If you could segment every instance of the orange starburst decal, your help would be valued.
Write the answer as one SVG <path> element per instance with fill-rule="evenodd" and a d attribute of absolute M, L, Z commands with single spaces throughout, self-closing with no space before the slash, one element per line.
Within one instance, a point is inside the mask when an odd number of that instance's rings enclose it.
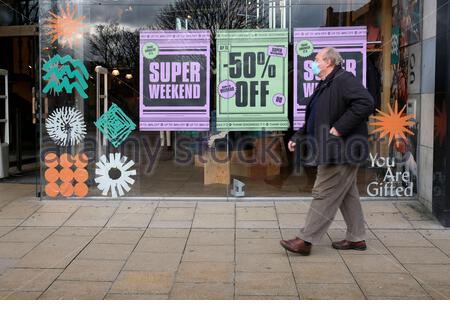
<path fill-rule="evenodd" d="M 415 135 L 412 131 L 407 128 L 414 125 L 413 119 L 415 115 L 411 114 L 405 114 L 404 112 L 406 105 L 398 112 L 398 104 L 396 100 L 394 107 L 394 111 L 390 105 L 388 105 L 388 113 L 386 113 L 378 109 L 377 108 L 378 115 L 371 116 L 375 121 L 371 123 L 376 129 L 372 130 L 370 134 L 380 133 L 380 140 L 387 135 L 389 136 L 389 144 L 395 139 L 404 138 L 402 139 L 406 140 L 406 134 Z"/>
<path fill-rule="evenodd" d="M 81 33 L 84 25 L 83 24 L 84 16 L 77 17 L 78 9 L 77 5 L 74 5 L 72 11 L 68 3 L 65 10 L 63 6 L 60 7 L 60 14 L 58 15 L 51 11 L 49 12 L 52 17 L 48 19 L 47 27 L 50 29 L 47 34 L 52 37 L 51 42 L 52 44 L 58 40 L 60 41 L 63 48 L 67 42 L 70 47 L 72 47 L 74 42 L 78 41 L 81 37 Z"/>
<path fill-rule="evenodd" d="M 443 145 L 444 140 L 446 136 L 447 130 L 447 111 L 444 103 L 444 105 L 442 109 L 436 108 L 436 113 L 434 119 L 434 126 L 435 136 L 441 145 Z"/>

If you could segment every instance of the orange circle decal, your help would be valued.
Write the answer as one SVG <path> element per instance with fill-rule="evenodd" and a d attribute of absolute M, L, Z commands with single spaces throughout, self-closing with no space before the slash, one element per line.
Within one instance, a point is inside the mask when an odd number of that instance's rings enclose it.
<path fill-rule="evenodd" d="M 48 168 L 50 169 L 45 170 L 44 176 L 47 182 L 53 183 L 57 181 L 59 177 L 59 173 L 57 169 L 53 168 Z"/>
<path fill-rule="evenodd" d="M 50 183 L 45 186 L 45 190 L 46 194 L 50 197 L 56 197 L 60 191 L 60 190 L 59 186 L 55 183 Z"/>
<path fill-rule="evenodd" d="M 50 168 L 55 168 L 57 165 L 58 167 L 58 157 L 55 153 L 51 152 L 50 152 L 46 154 L 44 158 L 45 165 Z"/>
<path fill-rule="evenodd" d="M 74 157 L 75 162 L 75 166 L 78 168 L 85 168 L 88 164 L 88 158 L 86 154 L 84 153 L 80 154 L 78 154 Z"/>
<path fill-rule="evenodd" d="M 74 161 L 72 155 L 65 153 L 60 156 L 60 165 L 64 168 L 70 168 L 74 163 Z"/>
<path fill-rule="evenodd" d="M 74 189 L 73 185 L 70 183 L 64 182 L 66 183 L 61 184 L 60 189 L 61 194 L 66 197 L 69 197 L 73 195 Z"/>
<path fill-rule="evenodd" d="M 86 184 L 84 183 L 77 183 L 74 188 L 74 192 L 76 196 L 81 197 L 85 197 L 88 193 L 88 188 Z"/>
<path fill-rule="evenodd" d="M 74 176 L 74 172 L 69 168 L 65 168 L 60 171 L 60 179 L 64 182 L 71 182 L 73 180 Z"/>
<path fill-rule="evenodd" d="M 76 169 L 74 173 L 74 179 L 78 182 L 85 182 L 88 178 L 88 171 L 85 169 L 84 169 L 78 168 L 80 169 Z"/>

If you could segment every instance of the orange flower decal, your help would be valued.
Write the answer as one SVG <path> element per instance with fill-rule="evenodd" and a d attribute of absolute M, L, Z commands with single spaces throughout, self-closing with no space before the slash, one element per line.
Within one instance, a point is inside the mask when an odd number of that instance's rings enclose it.
<path fill-rule="evenodd" d="M 47 27 L 51 30 L 46 33 L 52 37 L 51 42 L 52 44 L 58 40 L 59 40 L 63 48 L 67 42 L 72 49 L 74 41 L 78 41 L 82 38 L 80 33 L 82 33 L 84 16 L 76 17 L 78 10 L 75 4 L 72 12 L 68 3 L 65 10 L 61 5 L 60 10 L 60 15 L 55 14 L 51 11 L 49 12 L 52 18 L 47 19 L 48 22 Z"/>
<path fill-rule="evenodd" d="M 438 108 L 436 108 L 436 113 L 434 119 L 434 135 L 442 146 L 447 133 L 447 112 L 445 104 L 445 102 L 442 109 Z"/>
<path fill-rule="evenodd" d="M 398 104 L 396 100 L 394 107 L 394 110 L 392 110 L 392 106 L 388 105 L 389 113 L 386 113 L 378 109 L 377 108 L 378 115 L 374 116 L 370 116 L 377 122 L 373 122 L 370 124 L 378 128 L 371 131 L 370 134 L 380 133 L 380 140 L 387 135 L 389 136 L 389 144 L 395 139 L 404 138 L 402 139 L 406 140 L 406 134 L 414 135 L 414 133 L 407 128 L 414 125 L 414 120 L 413 122 L 414 114 L 405 114 L 404 111 L 406 109 L 406 105 L 398 112 Z"/>

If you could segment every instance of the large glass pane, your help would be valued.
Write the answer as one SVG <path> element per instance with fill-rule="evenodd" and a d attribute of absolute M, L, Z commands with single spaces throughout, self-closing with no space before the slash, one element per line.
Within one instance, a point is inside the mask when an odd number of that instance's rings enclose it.
<path fill-rule="evenodd" d="M 223 183 L 210 184 L 204 178 L 206 169 L 201 156 L 212 131 L 179 129 L 172 127 L 165 130 L 147 131 L 139 127 L 140 109 L 140 34 L 146 30 L 211 29 L 218 17 L 208 19 L 213 6 L 181 9 L 172 6 L 173 1 L 112 1 L 41 1 L 40 14 L 41 31 L 42 105 L 48 106 L 48 118 L 42 123 L 43 129 L 41 152 L 43 166 L 42 183 L 47 197 L 76 196 L 136 196 L 140 197 L 183 196 L 226 196 L 228 185 Z M 175 56 L 180 61 L 175 67 L 191 67 L 182 62 L 188 62 L 195 54 L 184 53 L 184 57 Z M 192 42 L 180 38 L 172 43 L 173 48 L 188 48 Z M 162 67 L 171 67 L 170 63 L 161 62 Z M 208 90 L 203 79 L 202 90 Z M 210 101 L 212 94 L 203 94 Z M 199 19 L 203 17 L 207 19 L 203 24 Z M 202 75 L 211 76 L 202 70 Z M 198 13 L 196 20 L 192 12 Z M 85 167 L 85 155 L 88 161 Z"/>
<path fill-rule="evenodd" d="M 245 196 L 310 196 L 316 169 L 297 165 L 295 154 L 287 149 L 288 141 L 294 133 L 294 75 L 295 61 L 294 32 L 296 28 L 362 26 L 367 28 L 366 85 L 375 100 L 376 108 L 389 112 L 384 91 L 392 81 L 391 106 L 397 100 L 401 109 L 406 103 L 409 107 L 402 113 L 413 113 L 420 109 L 414 86 L 408 91 L 400 90 L 411 59 L 421 53 L 415 46 L 417 41 L 404 22 L 418 13 L 400 0 L 392 9 L 393 28 L 385 31 L 388 36 L 399 26 L 401 42 L 398 63 L 386 63 L 388 43 L 381 43 L 383 5 L 381 1 L 216 0 L 194 1 L 190 0 L 168 1 L 149 0 L 129 1 L 59 1 L 41 0 L 40 5 L 40 39 L 42 128 L 41 159 L 43 164 L 42 185 L 47 197 L 88 196 L 182 197 L 243 196 L 230 192 L 236 179 L 236 190 L 245 190 Z M 416 156 L 414 139 L 393 144 L 378 134 L 369 136 L 372 156 L 396 157 L 397 169 L 401 171 L 414 165 Z M 368 185 L 385 177 L 386 167 L 372 166 L 369 158 L 359 173 L 359 188 L 361 195 L 368 195 Z M 210 36 L 209 47 L 202 46 L 201 29 Z"/>

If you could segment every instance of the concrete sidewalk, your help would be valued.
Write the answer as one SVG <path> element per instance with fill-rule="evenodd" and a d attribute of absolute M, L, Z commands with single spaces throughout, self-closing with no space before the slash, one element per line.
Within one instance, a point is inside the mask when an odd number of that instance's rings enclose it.
<path fill-rule="evenodd" d="M 306 257 L 288 254 L 279 244 L 280 238 L 290 238 L 296 235 L 297 228 L 304 222 L 309 203 L 305 201 L 285 202 L 193 202 L 112 201 L 39 201 L 33 197 L 34 186 L 0 184 L 0 299 L 446 299 L 450 298 L 450 229 L 445 229 L 431 217 L 424 214 L 418 202 L 367 201 L 363 203 L 368 229 L 368 251 L 339 252 L 330 247 L 331 240 L 339 240 L 344 236 L 345 226 L 340 213 L 321 244 L 313 247 L 312 255 Z"/>

